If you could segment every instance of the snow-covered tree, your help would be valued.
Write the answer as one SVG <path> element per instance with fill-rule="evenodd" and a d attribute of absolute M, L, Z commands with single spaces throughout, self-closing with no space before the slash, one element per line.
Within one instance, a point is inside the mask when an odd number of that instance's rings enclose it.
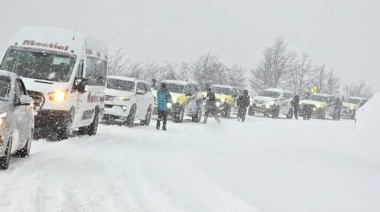
<path fill-rule="evenodd" d="M 371 87 L 368 85 L 363 81 L 360 81 L 356 83 L 345 84 L 343 90 L 344 94 L 348 97 L 352 96 L 357 97 L 363 97 L 370 98 L 372 95 Z"/>
<path fill-rule="evenodd" d="M 246 86 L 247 77 L 246 74 L 247 70 L 245 68 L 238 65 L 232 65 L 231 67 L 226 69 L 226 83 L 231 86 L 234 86 L 240 88 L 246 88 L 247 84 Z"/>

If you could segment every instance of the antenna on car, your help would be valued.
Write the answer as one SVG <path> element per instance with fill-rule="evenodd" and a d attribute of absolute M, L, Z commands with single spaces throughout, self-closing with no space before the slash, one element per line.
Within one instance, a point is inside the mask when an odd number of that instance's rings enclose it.
<path fill-rule="evenodd" d="M 77 23 L 76 27 L 72 40 L 76 39 L 75 38 L 76 33 L 78 28 L 79 23 Z"/>

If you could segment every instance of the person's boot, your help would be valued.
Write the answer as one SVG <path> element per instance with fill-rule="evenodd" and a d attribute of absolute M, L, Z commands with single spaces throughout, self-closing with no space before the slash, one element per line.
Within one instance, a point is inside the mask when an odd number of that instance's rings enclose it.
<path fill-rule="evenodd" d="M 164 131 L 168 130 L 166 128 L 166 124 L 165 126 L 164 124 L 162 130 Z"/>
<path fill-rule="evenodd" d="M 161 122 L 157 121 L 156 128 L 158 131 L 160 128 L 160 123 Z"/>

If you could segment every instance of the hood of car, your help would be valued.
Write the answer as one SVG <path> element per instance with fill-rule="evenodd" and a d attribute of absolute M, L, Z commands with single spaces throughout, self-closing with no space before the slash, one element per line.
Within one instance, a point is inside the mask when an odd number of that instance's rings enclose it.
<path fill-rule="evenodd" d="M 305 99 L 306 100 L 302 100 L 301 99 L 300 104 L 306 104 L 313 105 L 319 107 L 324 107 L 322 108 L 326 107 L 327 103 L 326 105 L 326 102 L 323 102 L 311 100 Z"/>
<path fill-rule="evenodd" d="M 230 103 L 232 100 L 232 96 L 228 95 L 220 94 L 215 94 L 216 101 L 217 100 L 218 100 L 222 102 L 225 102 Z"/>
<path fill-rule="evenodd" d="M 253 98 L 254 103 L 259 103 L 260 105 L 260 102 L 263 103 L 276 100 L 278 99 L 270 97 L 257 96 Z"/>
<path fill-rule="evenodd" d="M 186 102 L 186 95 L 184 94 L 182 94 L 170 92 L 170 94 L 172 98 L 173 103 L 175 103 L 180 102 L 178 103 L 182 104 Z"/>
<path fill-rule="evenodd" d="M 109 96 L 122 97 L 130 97 L 134 95 L 134 92 L 130 92 L 117 90 L 111 89 L 106 89 L 105 94 Z"/>
<path fill-rule="evenodd" d="M 350 103 L 343 103 L 343 107 L 346 107 L 350 109 L 358 110 L 359 109 L 359 105 Z"/>

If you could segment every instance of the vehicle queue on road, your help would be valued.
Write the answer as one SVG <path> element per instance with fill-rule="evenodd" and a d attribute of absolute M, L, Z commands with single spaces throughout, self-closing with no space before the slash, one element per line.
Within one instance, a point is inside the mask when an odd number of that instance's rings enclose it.
<path fill-rule="evenodd" d="M 185 117 L 189 117 L 192 122 L 200 122 L 206 110 L 206 91 L 198 83 L 168 79 L 153 84 L 142 80 L 118 76 L 107 76 L 107 44 L 93 37 L 76 32 L 46 27 L 24 27 L 17 34 L 11 42 L 0 64 L 0 169 L 8 169 L 11 154 L 15 154 L 21 157 L 29 157 L 32 139 L 47 138 L 58 140 L 63 140 L 78 134 L 96 135 L 99 122 L 102 121 L 108 125 L 117 124 L 132 127 L 137 122 L 143 125 L 149 125 L 152 115 L 157 115 L 157 90 L 163 83 L 170 94 L 172 100 L 166 104 L 169 117 L 176 123 L 182 123 Z M 295 97 L 292 92 L 281 89 L 272 88 L 262 90 L 259 94 L 250 99 L 248 114 L 252 116 L 260 112 L 266 117 L 278 118 L 281 114 L 290 120 L 296 111 L 291 102 Z M 244 93 L 244 89 L 226 85 L 213 85 L 208 86 L 208 92 L 215 94 L 215 114 L 228 119 L 233 115 L 238 115 L 238 97 Z M 337 98 L 326 94 L 313 94 L 300 102 L 300 115 L 307 119 L 312 117 L 323 119 L 327 116 L 335 114 L 330 108 Z M 350 96 L 343 104 L 341 111 L 344 118 L 354 118 L 356 110 L 365 103 L 365 99 Z M 311 112 L 306 113 L 308 107 Z"/>

